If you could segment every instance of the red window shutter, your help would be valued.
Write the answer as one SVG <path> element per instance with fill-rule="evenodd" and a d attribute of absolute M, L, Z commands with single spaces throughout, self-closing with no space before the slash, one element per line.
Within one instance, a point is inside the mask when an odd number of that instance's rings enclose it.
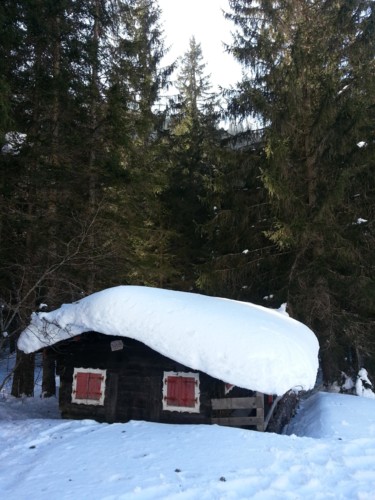
<path fill-rule="evenodd" d="M 178 383 L 179 377 L 172 376 L 168 376 L 166 381 L 167 383 L 167 404 L 170 406 L 178 406 L 178 391 L 179 393 Z"/>
<path fill-rule="evenodd" d="M 167 381 L 167 404 L 170 406 L 195 407 L 195 386 L 196 382 L 194 378 L 188 377 L 168 376 Z"/>
<path fill-rule="evenodd" d="M 182 391 L 181 406 L 190 407 L 194 407 L 195 405 L 195 386 L 196 382 L 194 378 L 186 377 L 182 378 L 181 379 Z"/>
<path fill-rule="evenodd" d="M 76 392 L 75 397 L 78 399 L 84 399 L 99 400 L 101 397 L 101 385 L 103 377 L 100 373 L 81 372 L 76 373 Z"/>

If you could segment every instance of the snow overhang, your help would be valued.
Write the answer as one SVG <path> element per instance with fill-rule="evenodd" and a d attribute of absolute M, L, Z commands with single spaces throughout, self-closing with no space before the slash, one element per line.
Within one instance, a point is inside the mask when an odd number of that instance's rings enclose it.
<path fill-rule="evenodd" d="M 142 342 L 159 353 L 193 369 L 207 373 L 213 377 L 237 386 L 270 394 L 282 395 L 291 389 L 302 390 L 312 389 L 315 383 L 318 367 L 318 354 L 319 346 L 316 336 L 307 326 L 275 310 L 248 303 L 190 293 L 135 286 L 119 286 L 98 292 L 71 304 L 65 304 L 55 311 L 33 313 L 30 324 L 22 333 L 18 341 L 18 348 L 26 353 L 30 353 L 85 332 L 95 331 L 103 334 L 131 338 Z"/>

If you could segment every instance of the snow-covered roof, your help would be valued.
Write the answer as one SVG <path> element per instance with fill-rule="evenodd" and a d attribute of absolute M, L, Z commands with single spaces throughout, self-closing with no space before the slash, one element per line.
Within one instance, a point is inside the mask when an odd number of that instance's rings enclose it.
<path fill-rule="evenodd" d="M 318 367 L 318 342 L 313 332 L 303 324 L 291 318 L 285 313 L 248 303 L 190 293 L 135 286 L 119 286 L 98 292 L 71 304 L 65 304 L 55 311 L 33 313 L 30 324 L 23 332 L 18 341 L 18 348 L 27 353 L 33 352 L 84 332 L 95 331 L 104 334 L 131 338 L 142 342 L 159 353 L 193 369 L 200 370 L 214 377 L 237 386 L 270 394 L 281 395 L 293 388 L 307 390 L 314 386 Z"/>

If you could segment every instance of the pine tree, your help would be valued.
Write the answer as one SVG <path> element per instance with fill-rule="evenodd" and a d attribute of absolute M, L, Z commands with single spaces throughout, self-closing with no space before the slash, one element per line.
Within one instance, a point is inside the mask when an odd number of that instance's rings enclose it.
<path fill-rule="evenodd" d="M 206 73 L 206 64 L 204 61 L 201 45 L 192 37 L 189 42 L 189 46 L 188 50 L 180 60 L 180 69 L 176 83 L 176 87 L 179 92 L 179 99 L 184 118 L 190 117 L 190 120 L 197 119 L 200 111 L 207 107 L 207 101 L 210 96 L 211 85 L 210 78 Z"/>
<path fill-rule="evenodd" d="M 117 239 L 113 241 L 113 251 L 117 262 L 117 279 L 127 283 L 164 286 L 174 273 L 173 262 L 169 250 L 170 233 L 164 222 L 164 209 L 160 198 L 168 183 L 168 144 L 164 127 L 166 110 L 159 106 L 163 89 L 167 86 L 174 66 L 162 67 L 162 62 L 165 52 L 163 34 L 160 25 L 160 10 L 155 0 L 129 0 L 121 3 L 119 15 L 119 26 L 113 52 L 109 86 L 107 90 L 107 114 L 106 118 L 110 157 L 107 167 L 110 175 L 115 177 L 114 185 L 110 183 L 106 192 L 108 199 L 108 216 L 116 226 Z"/>
<path fill-rule="evenodd" d="M 33 0 L 5 3 L 2 12 L 4 25 L 7 29 L 5 43 L 1 46 L 4 68 L 3 77 L 8 89 L 9 107 L 7 129 L 16 133 L 7 135 L 4 154 L 0 158 L 1 165 L 2 222 L 2 264 L 1 295 L 6 307 L 9 331 L 14 337 L 24 327 L 32 311 L 43 301 L 51 306 L 60 304 L 62 300 L 73 300 L 85 286 L 85 274 L 76 272 L 80 269 L 79 254 L 83 256 L 83 240 L 89 241 L 87 227 L 92 225 L 93 215 L 86 210 L 88 196 L 86 171 L 90 165 L 92 121 L 86 119 L 94 114 L 92 81 L 89 77 L 93 66 L 92 49 L 92 34 L 89 23 L 91 6 L 78 2 Z M 13 395 L 31 394 L 33 386 L 32 359 L 18 353 L 17 369 L 14 377 Z M 95 253 L 92 245 L 86 246 L 85 261 Z M 16 139 L 23 138 L 16 145 L 9 143 L 10 135 Z M 102 14 L 102 24 L 107 23 L 107 18 Z M 87 122 L 91 128 L 88 133 Z"/>
<path fill-rule="evenodd" d="M 170 187 L 165 198 L 169 210 L 170 226 L 177 233 L 173 243 L 173 249 L 180 272 L 179 282 L 175 286 L 184 289 L 193 289 L 197 287 L 200 266 L 204 263 L 209 252 L 204 227 L 210 217 L 209 194 L 211 192 L 214 170 L 219 161 L 221 133 L 218 129 L 218 98 L 211 90 L 210 77 L 205 73 L 206 68 L 200 44 L 192 37 L 188 50 L 180 60 L 180 66 L 176 81 L 176 87 L 179 92 L 169 123 L 171 138 L 171 158 Z"/>
<path fill-rule="evenodd" d="M 310 325 L 319 336 L 324 377 L 327 382 L 337 378 L 341 370 L 349 371 L 358 368 L 368 354 L 374 355 L 369 335 L 375 302 L 368 292 L 374 285 L 370 270 L 373 260 L 368 245 L 374 239 L 372 230 L 354 224 L 360 205 L 356 197 L 366 200 L 361 207 L 367 220 L 373 211 L 367 200 L 374 197 L 370 171 L 374 168 L 371 133 L 373 83 L 371 77 L 374 62 L 374 2 L 362 1 L 315 2 L 286 0 L 282 2 L 234 0 L 229 3 L 233 12 L 227 16 L 237 24 L 238 30 L 230 51 L 247 67 L 247 74 L 232 99 L 231 111 L 240 116 L 254 116 L 266 124 L 266 154 L 262 169 L 263 182 L 268 191 L 273 213 L 273 225 L 267 233 L 271 241 L 290 255 L 283 270 L 283 283 L 279 284 L 280 294 L 283 288 L 292 313 Z M 367 145 L 363 148 L 357 147 L 361 140 Z"/>
<path fill-rule="evenodd" d="M 220 161 L 219 168 L 215 169 L 210 197 L 211 216 L 205 227 L 209 244 L 210 254 L 202 269 L 199 281 L 206 292 L 210 294 L 228 297 L 239 300 L 247 300 L 259 303 L 265 300 L 268 306 L 274 304 L 272 298 L 278 285 L 277 276 L 278 272 L 273 261 L 283 257 L 275 244 L 268 242 L 264 234 L 269 229 L 270 219 L 270 207 L 265 189 L 260 179 L 260 167 L 263 161 L 262 157 L 261 144 L 254 142 L 248 148 L 240 143 L 240 137 L 236 134 L 228 136 L 221 146 Z"/>
<path fill-rule="evenodd" d="M 7 12 L 6 24 L 13 21 L 14 32 L 5 48 L 5 59 L 8 63 L 6 72 L 14 138 L 23 137 L 16 150 L 6 145 L 6 154 L 2 159 L 3 172 L 11 172 L 5 178 L 3 193 L 7 217 L 4 226 L 5 254 L 3 262 L 5 270 L 2 293 L 6 301 L 12 328 L 22 328 L 27 320 L 31 311 L 36 307 L 42 286 L 39 280 L 42 268 L 48 268 L 51 254 L 52 230 L 55 223 L 53 218 L 55 201 L 52 170 L 56 158 L 51 159 L 57 147 L 58 126 L 57 91 L 59 80 L 58 68 L 59 60 L 57 49 L 60 44 L 60 32 L 57 28 L 59 15 L 61 11 L 61 2 L 56 2 L 54 6 L 47 6 L 43 1 L 17 2 L 12 9 L 16 19 L 11 20 L 11 11 Z M 12 395 L 31 394 L 34 386 L 33 357 L 17 353 L 17 365 L 13 380 Z M 47 220 L 50 224 L 51 231 L 41 231 L 42 226 Z"/>

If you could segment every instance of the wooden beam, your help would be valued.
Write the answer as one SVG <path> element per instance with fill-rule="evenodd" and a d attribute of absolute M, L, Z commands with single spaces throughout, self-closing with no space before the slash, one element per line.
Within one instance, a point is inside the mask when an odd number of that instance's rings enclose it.
<path fill-rule="evenodd" d="M 261 426 L 263 430 L 263 416 L 258 416 L 256 417 L 214 417 L 210 420 L 213 424 L 238 427 L 243 426 Z"/>
<path fill-rule="evenodd" d="M 212 409 L 214 410 L 237 409 L 246 409 L 263 408 L 263 396 L 258 396 L 254 397 L 234 398 L 229 398 L 211 399 Z"/>

